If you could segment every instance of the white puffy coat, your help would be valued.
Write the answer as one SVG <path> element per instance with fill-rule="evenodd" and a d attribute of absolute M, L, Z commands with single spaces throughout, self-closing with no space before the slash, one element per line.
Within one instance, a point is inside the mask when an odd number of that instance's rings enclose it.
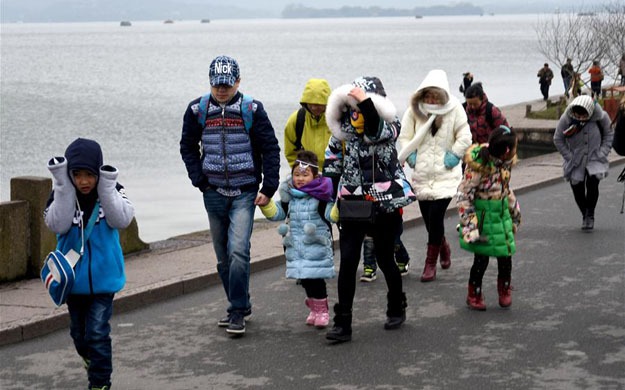
<path fill-rule="evenodd" d="M 461 158 L 472 143 L 472 138 L 465 111 L 458 99 L 449 93 L 449 85 L 445 72 L 441 70 L 434 70 L 429 73 L 412 96 L 410 106 L 406 111 L 402 119 L 401 133 L 398 138 L 400 153 L 399 158 L 401 163 L 413 151 L 417 151 L 416 163 L 411 178 L 415 194 L 418 200 L 434 200 L 454 197 L 462 177 L 461 163 L 450 169 L 445 167 L 444 162 L 445 153 L 449 151 Z M 435 87 L 444 91 L 447 96 L 447 102 L 439 107 L 441 114 L 433 114 L 423 111 L 421 106 L 424 89 L 430 87 Z M 442 121 L 436 134 L 432 137 L 431 124 L 435 119 L 431 116 L 440 116 Z"/>

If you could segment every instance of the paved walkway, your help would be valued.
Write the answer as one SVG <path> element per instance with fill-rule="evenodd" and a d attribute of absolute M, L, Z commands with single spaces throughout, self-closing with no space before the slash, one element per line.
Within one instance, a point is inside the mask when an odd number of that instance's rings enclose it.
<path fill-rule="evenodd" d="M 204 231 L 173 238 L 151 244 L 151 249 L 142 253 L 126 256 L 127 283 L 123 291 L 116 295 L 115 309 L 118 313 L 202 289 L 220 282 L 216 272 L 216 261 L 208 232 Z M 0 345 L 31 339 L 68 326 L 69 320 L 65 307 L 55 308 L 38 278 L 16 282 L 0 284 Z M 520 193 L 561 180 L 561 159 L 557 152 L 520 161 L 512 174 L 512 188 Z M 283 264 L 283 249 L 275 229 L 277 223 L 257 220 L 252 238 L 252 272 Z M 555 127 L 556 121 L 533 121 L 524 118 L 526 104 L 533 104 L 533 110 L 538 110 L 543 102 L 539 100 L 501 108 L 513 127 L 536 128 Z M 410 206 L 405 210 L 404 219 L 406 224 L 414 224 L 420 217 L 418 206 Z M 613 153 L 610 160 L 614 164 L 624 163 L 625 159 Z"/>

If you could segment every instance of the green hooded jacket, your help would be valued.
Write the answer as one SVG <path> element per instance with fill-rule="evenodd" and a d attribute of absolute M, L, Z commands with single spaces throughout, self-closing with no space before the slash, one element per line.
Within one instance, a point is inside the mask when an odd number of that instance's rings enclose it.
<path fill-rule="evenodd" d="M 479 156 L 480 149 L 486 145 L 474 145 L 466 152 L 464 160 L 466 164 L 463 179 L 458 188 L 457 199 L 457 205 L 460 219 L 459 240 L 461 248 L 477 254 L 496 257 L 505 257 L 512 256 L 516 250 L 513 226 L 520 226 L 521 219 L 520 208 L 515 195 L 509 186 L 511 168 L 517 159 L 506 161 L 494 159 L 486 163 Z M 469 236 L 479 237 L 478 242 L 466 242 Z"/>

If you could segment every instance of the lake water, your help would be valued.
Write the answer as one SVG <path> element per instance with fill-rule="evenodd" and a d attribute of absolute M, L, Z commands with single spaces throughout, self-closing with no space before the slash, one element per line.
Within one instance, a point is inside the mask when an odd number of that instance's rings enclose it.
<path fill-rule="evenodd" d="M 281 144 L 284 125 L 289 114 L 297 108 L 304 84 L 311 77 L 326 78 L 334 88 L 362 75 L 374 75 L 380 77 L 390 98 L 401 113 L 406 109 L 409 97 L 429 70 L 439 68 L 447 71 L 453 93 L 460 97 L 458 86 L 465 70 L 474 73 L 476 81 L 482 81 L 490 100 L 501 106 L 535 99 L 540 97 L 536 75 L 544 60 L 537 50 L 536 15 L 454 17 L 283 20 L 215 20 L 203 25 L 197 21 L 176 21 L 173 25 L 159 22 L 133 22 L 132 27 L 120 27 L 118 23 L 37 24 L 1 24 L 0 147 L 0 200 L 9 201 L 10 177 L 30 175 L 49 177 L 45 162 L 54 155 L 62 155 L 67 144 L 77 137 L 95 138 L 103 147 L 105 162 L 120 168 L 120 180 L 135 205 L 141 238 L 149 242 L 208 228 L 200 192 L 192 187 L 180 157 L 178 146 L 183 114 L 188 102 L 208 91 L 208 65 L 215 56 L 225 54 L 235 57 L 241 66 L 241 90 L 263 101 Z M 552 90 L 556 94 L 562 88 L 557 77 Z"/>

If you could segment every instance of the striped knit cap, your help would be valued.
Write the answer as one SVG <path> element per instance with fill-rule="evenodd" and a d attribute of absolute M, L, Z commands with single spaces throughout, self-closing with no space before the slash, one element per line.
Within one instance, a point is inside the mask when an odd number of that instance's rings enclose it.
<path fill-rule="evenodd" d="M 589 117 L 592 117 L 594 110 L 595 103 L 592 97 L 591 97 L 587 95 L 581 95 L 577 97 L 570 103 L 569 109 L 575 106 L 579 106 L 585 109 L 588 114 Z"/>

